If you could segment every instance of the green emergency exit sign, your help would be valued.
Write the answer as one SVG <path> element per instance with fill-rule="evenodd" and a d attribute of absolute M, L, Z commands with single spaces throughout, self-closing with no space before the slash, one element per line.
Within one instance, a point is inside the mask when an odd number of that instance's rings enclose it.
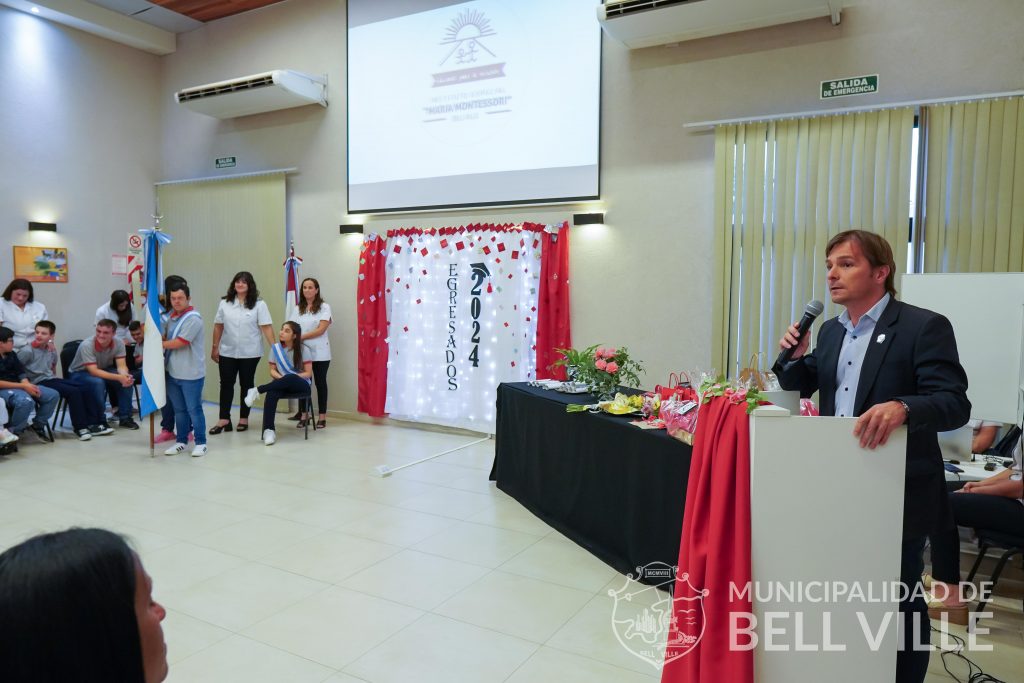
<path fill-rule="evenodd" d="M 216 168 L 220 169 L 223 168 L 230 168 L 236 166 L 236 157 L 232 156 L 231 157 L 217 158 L 216 161 Z"/>
<path fill-rule="evenodd" d="M 820 85 L 820 100 L 842 97 L 874 93 L 878 91 L 878 74 L 864 76 L 822 81 Z"/>

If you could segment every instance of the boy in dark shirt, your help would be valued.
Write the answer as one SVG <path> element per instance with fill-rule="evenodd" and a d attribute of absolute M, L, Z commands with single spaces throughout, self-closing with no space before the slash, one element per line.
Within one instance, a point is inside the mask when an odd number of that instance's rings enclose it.
<path fill-rule="evenodd" d="M 47 422 L 55 410 L 59 397 L 57 392 L 45 386 L 39 386 L 30 382 L 23 366 L 14 352 L 14 332 L 9 328 L 0 326 L 0 400 L 4 401 L 10 413 L 10 431 L 19 437 L 29 423 L 30 415 L 35 408 L 35 416 L 30 427 L 42 441 L 50 441 L 46 429 Z"/>

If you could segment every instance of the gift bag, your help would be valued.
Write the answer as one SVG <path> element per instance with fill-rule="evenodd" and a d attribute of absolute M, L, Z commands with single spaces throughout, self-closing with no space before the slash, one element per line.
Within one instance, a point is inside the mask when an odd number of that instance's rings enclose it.
<path fill-rule="evenodd" d="M 697 422 L 698 410 L 698 403 L 696 399 L 685 399 L 672 397 L 662 402 L 660 412 L 661 418 L 665 423 L 668 434 L 688 444 L 692 445 Z"/>
<path fill-rule="evenodd" d="M 660 397 L 662 401 L 673 398 L 680 399 L 686 401 L 697 401 L 697 394 L 692 386 L 688 375 L 684 372 L 680 371 L 679 373 L 671 373 L 667 386 L 657 385 L 654 390 Z"/>
<path fill-rule="evenodd" d="M 748 367 L 742 369 L 739 374 L 738 381 L 742 386 L 763 391 L 775 391 L 781 389 L 774 373 L 768 369 L 761 370 L 761 358 L 763 354 L 759 353 L 753 354 L 748 362 Z"/>

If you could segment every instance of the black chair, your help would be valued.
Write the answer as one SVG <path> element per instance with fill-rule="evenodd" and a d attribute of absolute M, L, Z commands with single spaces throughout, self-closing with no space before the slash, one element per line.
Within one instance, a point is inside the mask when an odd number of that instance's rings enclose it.
<path fill-rule="evenodd" d="M 61 367 L 61 376 L 66 379 L 69 377 L 69 368 L 83 340 L 79 339 L 66 342 L 63 346 L 59 355 Z M 67 411 L 67 402 L 65 398 L 61 396 L 55 409 L 51 429 L 51 438 L 52 432 L 59 425 L 63 426 Z"/>
<path fill-rule="evenodd" d="M 298 408 L 301 413 L 308 412 L 311 418 L 306 421 L 304 427 L 304 440 L 308 440 L 309 427 L 312 422 L 314 431 L 318 428 L 312 418 L 312 386 L 304 392 L 299 392 L 283 394 L 279 397 L 284 400 L 299 400 Z"/>
<path fill-rule="evenodd" d="M 992 455 L 1006 459 L 1012 459 L 1014 450 L 1021 437 L 1022 431 L 1020 427 L 1016 425 L 1012 425 L 998 442 L 984 453 L 987 455 Z"/>
<path fill-rule="evenodd" d="M 968 583 L 973 582 L 977 572 L 989 548 L 1006 549 L 999 559 L 990 579 L 993 592 L 1006 563 L 1016 555 L 1024 555 L 1024 536 L 1010 534 L 982 529 L 975 529 L 978 539 L 979 549 L 977 558 L 967 578 Z M 975 614 L 983 613 L 988 601 L 982 601 L 976 609 Z M 969 625 L 969 631 L 972 630 L 977 618 L 972 616 Z M 1024 602 L 1021 607 L 1024 609 Z"/>

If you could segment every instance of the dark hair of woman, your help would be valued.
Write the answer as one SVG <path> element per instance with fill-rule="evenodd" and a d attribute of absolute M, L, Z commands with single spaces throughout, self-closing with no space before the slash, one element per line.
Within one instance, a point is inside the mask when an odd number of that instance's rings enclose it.
<path fill-rule="evenodd" d="M 0 679 L 6 683 L 145 683 L 142 651 L 135 608 L 136 574 L 136 556 L 122 537 L 103 529 L 71 529 L 66 531 L 38 535 L 0 554 Z"/>
<path fill-rule="evenodd" d="M 254 279 L 251 273 L 247 271 L 240 271 L 232 279 L 229 285 L 226 296 L 224 298 L 227 302 L 232 302 L 236 299 L 235 283 L 241 280 L 245 282 L 248 287 L 244 304 L 246 308 L 251 309 L 255 306 L 259 296 L 259 292 Z"/>
<path fill-rule="evenodd" d="M 319 312 L 321 305 L 323 301 L 321 297 L 319 282 L 314 278 L 305 278 L 300 285 L 299 299 L 299 303 L 298 307 L 300 314 L 304 314 L 308 312 L 315 313 Z M 316 289 L 316 294 L 311 304 L 308 304 L 306 299 L 302 292 L 302 287 L 307 281 L 313 283 Z"/>
<path fill-rule="evenodd" d="M 34 302 L 34 291 L 31 282 L 26 279 L 18 278 L 11 281 L 0 297 L 10 302 L 12 293 L 17 290 L 26 290 L 28 293 L 28 302 Z"/>
<path fill-rule="evenodd" d="M 302 347 L 302 334 L 300 325 L 293 321 L 286 321 L 283 325 L 289 327 L 293 333 L 292 344 L 293 365 L 294 365 L 296 372 L 301 372 L 303 368 Z"/>
<path fill-rule="evenodd" d="M 128 292 L 124 290 L 114 290 L 111 294 L 109 305 L 112 311 L 117 317 L 117 324 L 126 328 L 131 321 L 132 313 L 130 303 L 130 297 Z M 121 310 L 120 306 L 126 303 L 130 304 Z"/>

